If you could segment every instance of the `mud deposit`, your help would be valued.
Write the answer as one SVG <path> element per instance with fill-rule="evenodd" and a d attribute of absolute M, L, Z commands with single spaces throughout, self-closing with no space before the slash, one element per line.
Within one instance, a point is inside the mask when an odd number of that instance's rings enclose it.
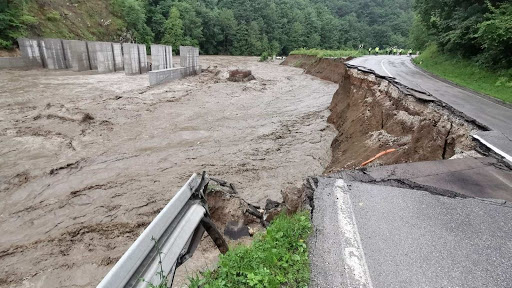
<path fill-rule="evenodd" d="M 306 73 L 339 83 L 339 88 L 334 95 L 330 107 L 329 122 L 335 125 L 338 133 L 332 144 L 332 160 L 324 173 L 329 173 L 345 169 L 357 168 L 381 152 L 391 149 L 397 149 L 373 161 L 370 165 L 385 165 L 412 162 L 447 159 L 454 157 L 479 156 L 474 150 L 475 146 L 470 135 L 479 128 L 434 99 L 428 99 L 429 95 L 422 95 L 372 73 L 346 67 L 343 63 L 344 59 L 321 59 L 311 56 L 294 55 L 287 58 L 283 64 L 304 68 Z"/>
<path fill-rule="evenodd" d="M 28 71 L 0 71 L 0 287 L 90 287 L 96 285 L 147 225 L 194 172 L 206 171 L 212 176 L 234 183 L 240 195 L 250 203 L 263 205 L 267 198 L 281 201 L 280 189 L 300 183 L 307 175 L 321 174 L 330 160 L 330 145 L 335 135 L 334 129 L 327 122 L 329 104 L 338 85 L 303 74 L 299 69 L 267 63 L 258 63 L 256 58 L 240 57 L 201 57 L 203 69 L 207 68 L 201 75 L 150 88 L 147 75 L 129 77 L 121 73 L 98 75 L 65 71 L 32 70 Z M 227 71 L 238 68 L 251 70 L 257 80 L 247 82 L 227 82 Z M 200 254 L 183 269 L 191 272 L 212 262 L 216 254 Z M 206 244 L 200 252 L 216 250 Z"/>

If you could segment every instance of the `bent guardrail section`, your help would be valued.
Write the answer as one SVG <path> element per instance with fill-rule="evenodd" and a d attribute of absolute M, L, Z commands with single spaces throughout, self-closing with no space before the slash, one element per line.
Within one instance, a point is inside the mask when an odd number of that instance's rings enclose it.
<path fill-rule="evenodd" d="M 100 283 L 97 287 L 104 288 L 131 287 L 145 287 L 150 283 L 158 286 L 162 280 L 162 276 L 166 276 L 168 280 L 168 285 L 172 285 L 173 278 L 175 270 L 191 256 L 197 247 L 205 231 L 211 236 L 221 253 L 227 252 L 228 248 L 224 239 L 211 220 L 209 214 L 204 193 L 210 180 L 204 171 L 201 176 L 194 174 L 149 225 L 131 246 Z"/>

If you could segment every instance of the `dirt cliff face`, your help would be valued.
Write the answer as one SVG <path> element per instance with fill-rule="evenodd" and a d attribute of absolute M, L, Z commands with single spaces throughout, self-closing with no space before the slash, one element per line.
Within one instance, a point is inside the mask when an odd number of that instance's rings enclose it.
<path fill-rule="evenodd" d="M 429 95 L 423 95 L 396 82 L 392 79 L 379 76 L 370 71 L 360 70 L 344 63 L 349 59 L 318 58 L 306 55 L 291 55 L 281 64 L 303 68 L 306 74 L 313 75 L 339 84 L 339 89 L 335 92 L 330 107 L 331 115 L 327 120 L 337 128 L 338 133 L 331 146 L 332 152 L 332 160 L 325 170 L 327 174 L 338 170 L 356 168 L 381 152 L 391 149 L 395 150 L 376 159 L 369 165 L 385 165 L 401 163 L 447 159 L 455 156 L 478 155 L 474 150 L 474 144 L 470 138 L 471 130 L 479 130 L 472 122 Z"/>
<path fill-rule="evenodd" d="M 325 172 L 330 172 L 342 169 L 359 167 L 362 163 L 379 153 L 391 149 L 397 150 L 377 159 L 372 165 L 382 165 L 433 160 L 448 159 L 458 154 L 462 154 L 473 149 L 474 145 L 470 137 L 471 131 L 477 128 L 434 101 L 425 101 L 409 95 L 389 80 L 377 77 L 373 74 L 355 69 L 346 69 L 340 82 L 340 87 L 334 95 L 330 106 L 331 114 L 328 121 L 336 126 L 338 134 L 331 146 L 333 154 L 332 160 Z"/>
<path fill-rule="evenodd" d="M 349 62 L 350 58 L 318 58 L 314 56 L 306 55 L 291 55 L 281 64 L 285 65 L 297 67 L 305 69 L 306 73 L 331 82 L 338 83 L 340 82 L 346 72 L 345 60 Z"/>

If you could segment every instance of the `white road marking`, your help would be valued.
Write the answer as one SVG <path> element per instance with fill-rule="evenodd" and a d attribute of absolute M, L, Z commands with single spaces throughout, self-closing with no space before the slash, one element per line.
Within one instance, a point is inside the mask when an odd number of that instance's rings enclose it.
<path fill-rule="evenodd" d="M 389 72 L 384 66 L 384 64 L 383 64 L 386 59 L 383 59 L 381 62 L 381 66 L 387 74 L 391 77 L 393 77 Z"/>
<path fill-rule="evenodd" d="M 475 138 L 479 141 L 497 153 L 502 156 L 509 161 L 512 162 L 512 156 L 511 156 L 506 153 L 488 142 L 479 136 L 475 135 L 473 135 L 471 136 Z"/>
<path fill-rule="evenodd" d="M 334 191 L 337 198 L 338 214 L 338 220 L 344 237 L 342 239 L 345 270 L 347 277 L 348 287 L 369 288 L 373 287 L 370 277 L 356 223 L 354 214 L 352 208 L 352 204 L 348 193 L 348 188 L 344 180 L 338 179 L 335 184 Z"/>

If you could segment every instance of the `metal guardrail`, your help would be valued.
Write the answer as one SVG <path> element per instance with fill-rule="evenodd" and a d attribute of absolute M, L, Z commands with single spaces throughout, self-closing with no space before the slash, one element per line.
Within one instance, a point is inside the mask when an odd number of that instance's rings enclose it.
<path fill-rule="evenodd" d="M 194 174 L 149 225 L 114 266 L 97 287 L 101 288 L 136 287 L 147 287 L 149 283 L 159 285 L 162 280 L 162 276 L 166 276 L 168 280 L 167 286 L 171 286 L 176 268 L 190 258 L 200 242 L 205 231 L 208 233 L 222 253 L 227 252 L 228 247 L 224 239 L 211 220 L 204 193 L 210 180 L 204 171 L 201 176 Z"/>

